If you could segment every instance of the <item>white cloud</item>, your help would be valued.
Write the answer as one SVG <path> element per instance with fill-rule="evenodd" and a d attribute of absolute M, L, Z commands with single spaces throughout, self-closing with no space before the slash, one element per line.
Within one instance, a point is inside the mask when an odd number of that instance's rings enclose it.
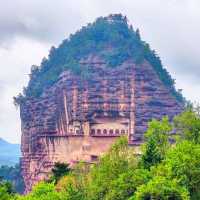
<path fill-rule="evenodd" d="M 0 49 L 0 137 L 6 138 L 10 141 L 15 143 L 20 141 L 20 129 L 19 110 L 16 110 L 13 103 L 13 96 L 17 95 L 27 83 L 31 64 L 36 63 L 34 64 L 39 64 L 43 56 L 47 55 L 48 50 L 50 46 L 39 43 L 35 41 L 19 38 L 11 48 L 7 49 Z"/>

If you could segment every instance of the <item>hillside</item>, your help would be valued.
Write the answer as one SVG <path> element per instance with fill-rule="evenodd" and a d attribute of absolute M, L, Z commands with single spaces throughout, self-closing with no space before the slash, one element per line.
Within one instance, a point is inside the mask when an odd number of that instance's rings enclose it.
<path fill-rule="evenodd" d="M 175 87 L 175 81 L 163 66 L 159 57 L 155 51 L 150 48 L 149 44 L 142 40 L 138 29 L 134 30 L 131 24 L 129 25 L 127 18 L 119 14 L 117 14 L 106 17 L 99 17 L 94 23 L 90 23 L 86 26 L 84 26 L 74 34 L 71 34 L 69 38 L 64 40 L 57 48 L 53 47 L 50 50 L 48 58 L 43 59 L 40 66 L 33 65 L 31 69 L 29 85 L 23 89 L 23 93 L 14 99 L 16 104 L 19 104 L 23 102 L 28 98 L 36 97 L 40 97 L 45 90 L 45 89 L 49 88 L 57 82 L 60 74 L 64 71 L 68 70 L 86 79 L 90 77 L 91 70 L 87 67 L 84 67 L 80 62 L 91 54 L 97 54 L 105 61 L 108 68 L 114 68 L 121 65 L 124 62 L 130 59 L 134 60 L 136 64 L 140 64 L 146 61 L 151 64 L 162 81 L 172 94 L 178 101 L 183 102 L 184 100 L 180 92 L 177 91 Z"/>
<path fill-rule="evenodd" d="M 13 144 L 9 143 L 1 138 L 0 139 L 0 166 L 3 165 L 14 165 L 19 162 L 20 152 L 20 145 L 18 144 Z"/>

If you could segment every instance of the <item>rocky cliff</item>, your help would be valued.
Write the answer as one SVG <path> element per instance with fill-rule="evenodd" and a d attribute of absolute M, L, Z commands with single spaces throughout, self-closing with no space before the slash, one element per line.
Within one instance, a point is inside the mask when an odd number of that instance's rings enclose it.
<path fill-rule="evenodd" d="M 47 87 L 43 87 L 40 95 L 35 96 L 28 93 L 20 100 L 20 108 L 22 124 L 22 155 L 21 164 L 26 187 L 26 192 L 31 190 L 31 186 L 40 180 L 47 178 L 55 162 L 65 162 L 73 164 L 81 160 L 88 162 L 95 162 L 101 154 L 107 151 L 116 138 L 122 135 L 127 135 L 130 145 L 140 145 L 143 139 L 143 135 L 147 128 L 147 122 L 154 118 L 159 119 L 166 115 L 171 119 L 183 110 L 183 102 L 174 95 L 174 90 L 173 85 L 169 87 L 165 82 L 156 69 L 155 65 L 149 58 L 149 54 L 138 62 L 134 56 L 126 56 L 126 59 L 122 59 L 114 65 L 107 61 L 107 57 L 101 55 L 108 55 L 116 51 L 116 47 L 107 42 L 105 46 L 101 47 L 101 51 L 89 51 L 81 57 L 77 58 L 81 73 L 74 73 L 74 71 L 68 68 L 63 68 L 54 82 Z M 123 16 L 115 15 L 102 19 L 106 20 L 107 26 L 113 23 L 117 25 Z M 37 71 L 39 77 L 41 73 L 46 74 L 50 71 L 40 72 L 46 67 L 42 66 Z M 33 73 L 27 91 L 31 88 L 31 84 L 36 81 Z M 59 59 L 59 51 L 62 45 L 53 53 Z M 118 54 L 114 58 L 118 59 L 122 54 Z M 66 48 L 66 57 L 70 49 Z M 57 66 L 53 65 L 52 69 L 57 69 Z M 125 25 L 130 29 L 125 20 Z M 38 85 L 42 80 L 38 79 Z M 90 29 L 93 25 L 89 25 Z"/>

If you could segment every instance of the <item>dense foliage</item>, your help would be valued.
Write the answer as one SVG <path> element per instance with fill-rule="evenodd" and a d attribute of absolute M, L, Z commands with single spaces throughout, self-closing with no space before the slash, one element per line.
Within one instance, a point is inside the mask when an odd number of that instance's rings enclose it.
<path fill-rule="evenodd" d="M 126 60 L 131 58 L 138 64 L 139 64 L 146 60 L 152 65 L 160 78 L 166 86 L 179 101 L 183 101 L 181 93 L 176 91 L 173 80 L 170 75 L 162 65 L 161 60 L 154 51 L 150 49 L 149 45 L 140 38 L 139 30 L 135 30 L 128 24 L 127 19 L 120 14 L 112 15 L 106 17 L 100 17 L 93 23 L 83 27 L 73 35 L 70 35 L 69 39 L 64 40 L 58 48 L 52 47 L 49 53 L 48 59 L 44 58 L 40 66 L 32 66 L 31 70 L 30 79 L 28 86 L 24 88 L 23 95 L 21 94 L 15 99 L 15 103 L 18 104 L 22 103 L 26 97 L 37 97 L 41 95 L 45 88 L 52 86 L 57 81 L 60 74 L 65 70 L 70 70 L 74 73 L 88 79 L 90 72 L 88 66 L 83 66 L 78 62 L 82 59 L 86 57 L 91 53 L 100 55 L 106 62 L 108 67 L 115 67 L 121 64 Z"/>
<path fill-rule="evenodd" d="M 142 151 L 142 155 L 139 157 L 132 147 L 129 147 L 126 137 L 120 138 L 104 156 L 100 158 L 96 164 L 90 165 L 80 162 L 73 170 L 69 170 L 67 165 L 60 164 L 55 166 L 53 175 L 59 177 L 55 183 L 55 179 L 50 182 L 42 182 L 35 186 L 30 194 L 24 196 L 14 195 L 9 186 L 4 183 L 0 183 L 0 199 L 6 200 L 10 199 L 15 200 L 148 200 L 152 199 L 159 200 L 200 200 L 200 143 L 199 139 L 200 131 L 200 115 L 192 110 L 189 110 L 174 118 L 173 123 L 169 123 L 168 119 L 164 118 L 160 121 L 153 120 L 149 124 L 149 128 L 146 134 L 145 141 Z M 174 135 L 172 130 L 177 130 L 178 134 Z"/>
<path fill-rule="evenodd" d="M 14 198 L 14 191 L 11 183 L 6 181 L 4 181 L 1 177 L 0 182 L 0 199 L 3 200 L 10 200 L 13 196 Z"/>
<path fill-rule="evenodd" d="M 1 176 L 2 180 L 7 181 L 11 183 L 12 183 L 13 187 L 13 189 L 15 192 L 22 193 L 24 189 L 24 184 L 19 164 L 14 165 L 16 166 L 8 166 L 4 165 L 0 167 L 0 178 Z"/>
<path fill-rule="evenodd" d="M 52 170 L 52 176 L 51 176 L 49 181 L 55 181 L 56 184 L 63 176 L 64 176 L 69 174 L 70 170 L 69 165 L 64 163 L 58 163 L 60 162 L 56 163 L 55 162 L 54 168 Z"/>

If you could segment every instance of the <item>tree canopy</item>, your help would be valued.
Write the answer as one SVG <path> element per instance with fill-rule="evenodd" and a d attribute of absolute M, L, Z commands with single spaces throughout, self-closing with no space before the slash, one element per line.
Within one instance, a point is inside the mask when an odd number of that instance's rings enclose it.
<path fill-rule="evenodd" d="M 164 118 L 160 121 L 154 120 L 149 123 L 149 127 L 146 133 L 145 142 L 141 150 L 142 155 L 138 155 L 134 152 L 134 148 L 130 147 L 126 137 L 119 138 L 107 153 L 101 157 L 95 164 L 91 165 L 81 162 L 75 166 L 75 168 L 69 170 L 68 165 L 57 163 L 51 174 L 58 179 L 52 179 L 46 182 L 42 182 L 35 186 L 30 194 L 23 196 L 15 195 L 10 185 L 6 182 L 0 182 L 0 197 L 4 200 L 82 200 L 148 200 L 152 199 L 159 200 L 200 200 L 200 143 L 195 128 L 200 120 L 199 113 L 191 110 L 183 113 L 176 117 L 172 123 L 169 123 L 168 118 Z M 171 131 L 176 129 L 181 136 L 174 136 Z"/>

